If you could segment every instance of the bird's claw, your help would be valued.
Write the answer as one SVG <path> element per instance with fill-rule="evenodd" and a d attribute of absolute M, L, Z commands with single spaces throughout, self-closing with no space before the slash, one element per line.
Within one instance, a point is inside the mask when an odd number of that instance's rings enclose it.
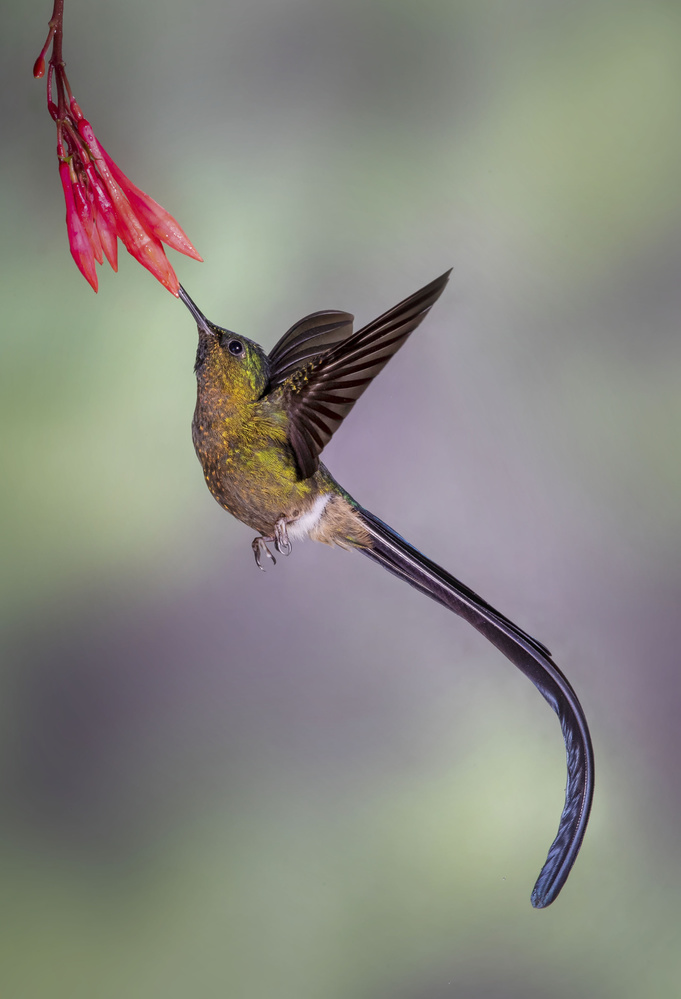
<path fill-rule="evenodd" d="M 276 560 L 274 556 L 267 547 L 267 541 L 271 541 L 275 539 L 258 536 L 252 540 L 252 548 L 254 555 L 256 564 L 261 571 L 266 571 L 261 560 L 263 554 L 272 561 L 273 565 L 276 565 Z"/>
<path fill-rule="evenodd" d="M 263 554 L 272 561 L 273 565 L 276 565 L 276 560 L 274 556 L 267 546 L 268 543 L 274 543 L 277 552 L 287 557 L 292 552 L 292 544 L 287 533 L 287 527 L 285 518 L 281 517 L 276 523 L 273 537 L 258 536 L 253 539 L 252 546 L 256 563 L 261 570 L 265 571 L 262 561 Z"/>
<path fill-rule="evenodd" d="M 274 542 L 277 551 L 284 556 L 290 555 L 292 548 L 292 544 L 288 536 L 286 520 L 283 516 L 277 522 L 275 526 Z"/>

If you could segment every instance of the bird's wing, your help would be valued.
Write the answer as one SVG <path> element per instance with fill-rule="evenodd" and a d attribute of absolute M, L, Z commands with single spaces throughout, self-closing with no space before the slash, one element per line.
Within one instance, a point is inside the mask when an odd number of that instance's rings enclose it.
<path fill-rule="evenodd" d="M 349 313 L 333 310 L 326 310 L 313 313 L 300 320 L 287 331 L 269 353 L 270 375 L 269 383 L 270 391 L 285 381 L 297 369 L 314 357 L 318 357 L 321 353 L 338 345 L 352 335 L 354 317 Z"/>
<path fill-rule="evenodd" d="M 269 355 L 270 369 L 269 392 L 281 387 L 286 396 L 289 419 L 289 440 L 294 451 L 302 479 L 310 477 L 318 467 L 320 453 L 340 424 L 369 384 L 422 320 L 443 291 L 451 272 L 448 271 L 358 331 L 352 334 L 352 318 L 348 313 L 328 312 L 316 313 L 302 320 L 283 337 Z"/>

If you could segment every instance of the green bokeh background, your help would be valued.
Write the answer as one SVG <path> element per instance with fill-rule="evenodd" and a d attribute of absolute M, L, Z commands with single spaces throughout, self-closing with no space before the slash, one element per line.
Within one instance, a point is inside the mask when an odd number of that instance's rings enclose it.
<path fill-rule="evenodd" d="M 0 994 L 11 999 L 319 999 L 483 999 L 670 996 L 678 990 L 681 784 L 678 763 L 681 458 L 681 5 L 669 0 L 279 0 L 91 3 L 67 0 L 65 50 L 71 84 L 97 133 L 127 174 L 175 214 L 205 258 L 203 266 L 171 253 L 181 281 L 210 318 L 270 346 L 293 321 L 320 307 L 348 309 L 367 321 L 452 265 L 453 281 L 428 320 L 367 393 L 327 450 L 329 467 L 356 497 L 550 646 L 586 705 L 597 754 L 597 796 L 583 851 L 559 901 L 545 913 L 532 911 L 528 896 L 558 822 L 565 762 L 557 721 L 529 683 L 471 629 L 357 556 L 306 544 L 264 576 L 253 568 L 249 531 L 222 513 L 207 493 L 190 444 L 195 330 L 185 310 L 126 254 L 94 296 L 70 260 L 45 91 L 29 74 L 50 17 L 49 1 L 5 6 L 0 46 L 3 81 L 2 205 L 2 669 L 0 675 Z"/>

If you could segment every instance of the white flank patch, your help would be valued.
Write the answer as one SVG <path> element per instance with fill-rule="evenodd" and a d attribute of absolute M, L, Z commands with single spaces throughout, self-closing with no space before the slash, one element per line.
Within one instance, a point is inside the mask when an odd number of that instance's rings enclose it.
<path fill-rule="evenodd" d="M 311 509 L 299 517 L 296 521 L 287 523 L 287 532 L 290 539 L 295 540 L 307 538 L 311 530 L 315 528 L 321 519 L 324 510 L 331 497 L 331 493 L 326 493 L 317 497 Z"/>

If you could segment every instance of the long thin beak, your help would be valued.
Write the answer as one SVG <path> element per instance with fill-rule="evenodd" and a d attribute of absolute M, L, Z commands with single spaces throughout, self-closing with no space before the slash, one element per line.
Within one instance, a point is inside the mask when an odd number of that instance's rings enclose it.
<path fill-rule="evenodd" d="M 215 332 L 214 328 L 199 309 L 184 289 L 180 284 L 179 291 L 179 296 L 190 312 L 195 320 L 199 328 L 209 335 L 214 336 Z"/>

